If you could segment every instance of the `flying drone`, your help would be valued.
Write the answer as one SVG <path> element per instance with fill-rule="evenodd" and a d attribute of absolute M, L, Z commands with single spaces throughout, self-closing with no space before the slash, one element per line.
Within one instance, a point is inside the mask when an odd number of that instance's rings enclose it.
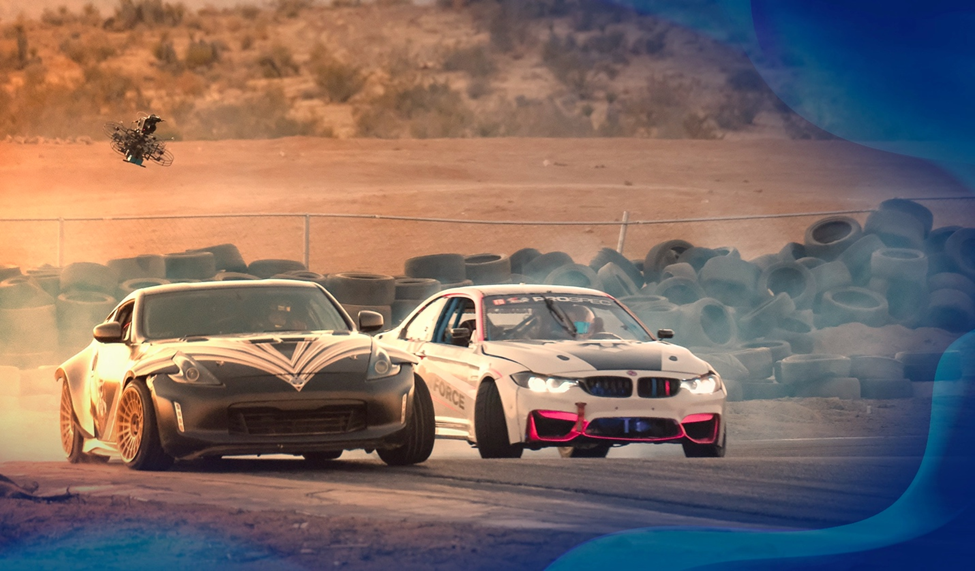
<path fill-rule="evenodd" d="M 154 135 L 156 124 L 164 121 L 154 113 L 134 121 L 136 128 L 130 128 L 119 122 L 113 122 L 105 124 L 105 132 L 109 136 L 112 149 L 121 154 L 124 161 L 145 168 L 144 161 L 149 160 L 163 166 L 170 166 L 174 158 L 170 151 L 166 150 L 164 142 L 158 140 Z"/>

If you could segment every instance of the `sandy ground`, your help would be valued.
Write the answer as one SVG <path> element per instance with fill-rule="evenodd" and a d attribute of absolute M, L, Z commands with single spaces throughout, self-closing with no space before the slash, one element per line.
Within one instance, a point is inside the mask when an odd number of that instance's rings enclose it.
<path fill-rule="evenodd" d="M 595 223 L 619 221 L 624 212 L 639 221 L 869 209 L 889 197 L 965 196 L 970 193 L 944 172 L 919 162 L 842 142 L 749 141 L 553 140 L 347 141 L 294 138 L 278 140 L 173 143 L 176 163 L 168 169 L 125 165 L 103 143 L 62 145 L 0 145 L 0 262 L 30 267 L 46 263 L 104 260 L 146 253 L 165 253 L 226 242 L 236 242 L 246 259 L 303 257 L 304 217 L 117 221 L 102 219 L 135 216 L 274 213 L 349 214 L 432 217 L 469 220 L 588 221 L 578 226 L 495 226 L 449 223 L 311 218 L 310 269 L 321 272 L 361 270 L 399 274 L 406 257 L 439 252 L 512 252 L 524 246 L 565 251 L 584 264 L 600 247 L 616 247 L 620 226 Z M 247 568 L 278 567 L 384 569 L 396 564 L 409 568 L 538 568 L 584 538 L 529 532 L 491 531 L 455 526 L 312 518 L 290 513 L 233 513 L 204 506 L 182 509 L 153 503 L 80 497 L 57 505 L 0 498 L 0 554 L 60 545 L 50 557 L 83 557 L 91 543 L 121 553 L 117 539 L 89 539 L 97 529 L 122 530 L 128 545 L 180 545 L 191 559 Z M 730 404 L 731 439 L 925 433 L 931 399 L 917 398 L 899 401 L 839 401 L 835 399 L 788 399 Z M 624 254 L 639 259 L 659 240 L 681 237 L 703 246 L 734 245 L 748 258 L 779 250 L 788 240 L 801 241 L 805 228 L 820 216 L 764 220 L 689 223 L 629 227 Z M 47 460 L 59 457 L 54 391 L 43 383 L 50 370 L 27 372 L 28 386 L 0 393 L 0 460 Z M 892 352 L 891 339 L 911 343 L 902 332 L 850 330 L 845 337 L 829 336 L 820 343 L 837 352 Z M 936 214 L 936 226 L 971 223 L 971 209 L 958 201 L 926 202 Z M 63 249 L 58 253 L 58 222 L 10 219 L 98 218 L 64 223 Z M 947 342 L 934 335 L 931 348 Z"/>
<path fill-rule="evenodd" d="M 0 145 L 0 218 L 47 218 L 52 222 L 3 222 L 0 226 L 0 262 L 29 265 L 58 262 L 58 218 L 270 213 L 353 214 L 501 221 L 593 222 L 577 226 L 524 225 L 508 226 L 312 217 L 309 224 L 310 269 L 322 273 L 357 270 L 399 274 L 407 257 L 435 253 L 510 253 L 529 245 L 543 251 L 562 250 L 586 264 L 601 246 L 617 247 L 624 211 L 633 222 L 844 210 L 870 210 L 889 197 L 964 196 L 971 194 L 947 174 L 924 163 L 842 142 L 768 140 L 736 143 L 717 141 L 500 139 L 405 141 L 288 138 L 268 141 L 181 142 L 170 145 L 177 161 L 167 169 L 150 165 L 146 170 L 124 163 L 102 143 L 91 145 Z M 262 258 L 303 259 L 305 217 L 290 217 L 64 222 L 62 262 L 95 261 L 145 253 L 166 253 L 226 242 L 236 243 L 247 261 Z M 736 246 L 746 258 L 777 251 L 788 241 L 802 241 L 805 228 L 821 216 L 796 218 L 629 226 L 623 253 L 640 260 L 658 241 L 678 237 L 702 246 Z M 967 224 L 973 211 L 957 201 L 929 202 L 939 225 Z"/>

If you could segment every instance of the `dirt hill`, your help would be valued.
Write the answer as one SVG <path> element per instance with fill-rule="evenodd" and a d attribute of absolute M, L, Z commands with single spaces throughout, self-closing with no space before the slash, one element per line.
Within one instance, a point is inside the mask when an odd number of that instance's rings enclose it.
<path fill-rule="evenodd" d="M 110 120 L 133 120 L 139 112 L 156 112 L 166 119 L 160 134 L 177 139 L 265 138 L 294 135 L 401 138 L 520 136 L 571 137 L 612 136 L 666 138 L 816 138 L 823 134 L 787 109 L 766 86 L 747 58 L 732 48 L 664 20 L 590 0 L 473 1 L 420 6 L 389 0 L 368 4 L 337 0 L 327 7 L 309 0 L 280 0 L 264 8 L 251 5 L 194 10 L 159 0 L 121 0 L 110 12 L 97 7 L 44 9 L 39 17 L 0 20 L 0 136 L 63 138 L 82 136 L 101 137 L 101 124 Z"/>

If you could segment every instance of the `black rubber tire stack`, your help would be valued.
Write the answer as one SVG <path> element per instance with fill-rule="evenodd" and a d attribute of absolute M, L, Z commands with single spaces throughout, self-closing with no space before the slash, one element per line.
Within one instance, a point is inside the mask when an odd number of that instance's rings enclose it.
<path fill-rule="evenodd" d="M 802 397 L 835 397 L 843 399 L 860 399 L 860 381 L 851 376 L 851 360 L 844 356 L 816 354 L 793 355 L 777 363 L 776 370 L 776 378 L 781 384 L 789 385 L 793 396 Z"/>
<path fill-rule="evenodd" d="M 620 253 L 613 249 L 609 248 L 602 248 L 593 258 L 588 265 L 597 273 L 601 268 L 610 263 L 614 264 L 627 275 L 637 289 L 641 288 L 645 282 L 642 272 L 628 259 Z"/>
<path fill-rule="evenodd" d="M 871 258 L 871 277 L 868 288 L 883 295 L 887 301 L 888 309 L 892 322 L 911 327 L 917 326 L 925 316 L 928 303 L 927 268 L 928 260 L 924 251 L 896 248 L 885 248 L 874 251 Z"/>
<path fill-rule="evenodd" d="M 180 252 L 165 255 L 166 279 L 182 279 L 209 280 L 217 273 L 215 258 L 211 252 Z"/>
<path fill-rule="evenodd" d="M 441 283 L 433 278 L 422 278 L 396 277 L 394 285 L 395 291 L 394 300 L 391 307 L 392 326 L 398 325 L 420 304 L 429 297 L 441 290 Z"/>
<path fill-rule="evenodd" d="M 603 290 L 604 288 L 603 283 L 591 267 L 580 264 L 573 263 L 560 266 L 549 273 L 543 282 L 547 284 L 580 287 Z"/>
<path fill-rule="evenodd" d="M 92 331 L 95 325 L 103 322 L 116 304 L 116 299 L 111 295 L 102 292 L 79 290 L 73 290 L 61 294 L 56 301 L 56 309 L 59 332 L 59 344 L 62 355 L 69 356 L 77 352 L 89 344 L 93 340 Z"/>
<path fill-rule="evenodd" d="M 150 254 L 126 258 L 117 258 L 106 261 L 106 265 L 116 271 L 120 282 L 138 278 L 166 278 L 166 265 L 165 258 L 161 255 L 151 255 Z"/>
<path fill-rule="evenodd" d="M 748 262 L 732 256 L 717 256 L 707 261 L 699 273 L 699 281 L 704 290 L 709 296 L 731 307 L 741 307 L 752 306 L 759 296 L 756 288 L 760 272 L 757 266 Z"/>
<path fill-rule="evenodd" d="M 500 284 L 507 283 L 511 275 L 511 267 L 510 258 L 503 254 L 478 254 L 465 257 L 465 276 L 475 285 Z"/>
<path fill-rule="evenodd" d="M 646 283 L 655 282 L 659 281 L 659 275 L 662 269 L 667 266 L 678 262 L 682 254 L 688 250 L 694 247 L 692 243 L 682 240 L 677 239 L 675 240 L 667 240 L 656 245 L 650 249 L 644 259 L 643 274 Z"/>
<path fill-rule="evenodd" d="M 574 264 L 574 261 L 570 255 L 561 251 L 554 251 L 539 255 L 528 262 L 523 267 L 523 274 L 528 276 L 534 283 L 544 283 L 548 275 L 562 266 Z"/>
<path fill-rule="evenodd" d="M 248 273 L 248 265 L 244 260 L 237 246 L 230 243 L 195 249 L 186 250 L 191 253 L 202 252 L 208 252 L 214 255 L 216 271 L 220 271 L 244 273 Z"/>
<path fill-rule="evenodd" d="M 392 327 L 393 321 L 391 307 L 395 299 L 395 277 L 386 275 L 361 272 L 342 272 L 334 274 L 329 274 L 326 279 L 326 288 L 343 306 L 350 315 L 354 322 L 358 324 L 358 312 L 364 310 L 374 311 L 381 314 L 384 319 L 384 330 Z"/>
<path fill-rule="evenodd" d="M 0 363 L 25 368 L 33 368 L 54 363 L 57 358 L 59 338 L 55 301 L 37 282 L 32 276 L 15 275 L 0 281 Z"/>
<path fill-rule="evenodd" d="M 861 388 L 861 397 L 867 399 L 891 399 L 910 398 L 914 396 L 913 386 L 909 380 L 904 377 L 904 365 L 895 358 L 882 356 L 862 355 L 851 356 L 851 376 L 859 379 Z"/>
<path fill-rule="evenodd" d="M 250 262 L 245 271 L 241 272 L 255 276 L 262 279 L 266 279 L 276 275 L 294 271 L 303 271 L 308 269 L 304 263 L 296 260 L 282 259 L 261 259 Z"/>
<path fill-rule="evenodd" d="M 855 219 L 848 216 L 829 216 L 815 222 L 806 229 L 804 240 L 804 249 L 806 255 L 830 261 L 836 258 L 859 238 L 863 231 L 859 222 Z"/>

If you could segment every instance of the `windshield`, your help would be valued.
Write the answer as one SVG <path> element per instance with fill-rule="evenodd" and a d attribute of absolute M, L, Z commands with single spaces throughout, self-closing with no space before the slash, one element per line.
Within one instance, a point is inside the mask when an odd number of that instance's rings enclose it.
<path fill-rule="evenodd" d="M 487 340 L 534 339 L 538 340 L 595 339 L 618 339 L 640 341 L 652 341 L 651 335 L 615 301 L 605 297 L 550 294 L 533 294 L 509 296 L 490 296 L 484 298 L 484 308 Z"/>
<path fill-rule="evenodd" d="M 147 339 L 181 338 L 185 337 L 297 331 L 336 330 L 349 330 L 349 326 L 336 308 L 324 293 L 316 289 L 279 287 L 242 287 L 183 291 L 146 295 L 142 308 L 143 333 Z"/>

